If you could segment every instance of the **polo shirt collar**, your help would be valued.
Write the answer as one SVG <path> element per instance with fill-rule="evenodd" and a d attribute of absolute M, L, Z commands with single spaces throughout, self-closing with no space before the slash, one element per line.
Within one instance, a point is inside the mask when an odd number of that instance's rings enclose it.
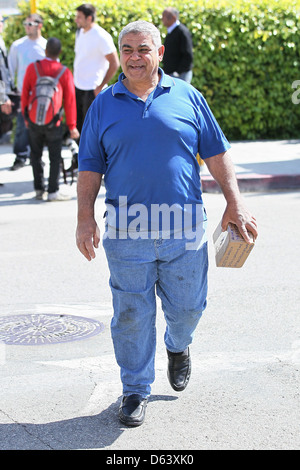
<path fill-rule="evenodd" d="M 118 79 L 118 83 L 117 81 L 112 87 L 112 95 L 114 96 L 117 94 L 127 94 L 128 90 L 122 82 L 125 77 L 125 75 L 123 72 L 119 75 Z M 175 85 L 175 81 L 170 76 L 165 74 L 163 70 L 159 67 L 159 71 L 161 75 L 160 79 L 158 83 L 157 87 L 162 88 L 169 88 Z"/>

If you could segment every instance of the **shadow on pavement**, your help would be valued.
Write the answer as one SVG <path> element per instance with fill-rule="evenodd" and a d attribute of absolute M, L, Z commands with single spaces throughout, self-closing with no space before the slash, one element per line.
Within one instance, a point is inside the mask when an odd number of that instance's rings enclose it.
<path fill-rule="evenodd" d="M 1 450 L 72 450 L 103 449 L 112 445 L 119 437 L 122 433 L 131 428 L 126 428 L 119 422 L 118 413 L 121 397 L 98 415 L 78 417 L 66 420 L 42 424 L 24 423 L 0 424 L 0 435 L 2 436 L 0 447 Z M 177 400 L 177 396 L 161 395 L 154 395 L 149 398 L 149 403 L 156 401 L 168 401 Z"/>

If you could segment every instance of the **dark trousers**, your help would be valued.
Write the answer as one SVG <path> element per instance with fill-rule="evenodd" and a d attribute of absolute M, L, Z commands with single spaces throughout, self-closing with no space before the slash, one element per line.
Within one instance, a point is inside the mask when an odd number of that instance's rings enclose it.
<path fill-rule="evenodd" d="M 76 96 L 77 118 L 77 128 L 79 132 L 81 132 L 85 116 L 87 112 L 89 107 L 95 98 L 94 91 L 92 90 L 82 90 L 75 88 Z"/>
<path fill-rule="evenodd" d="M 48 193 L 53 193 L 59 190 L 59 185 L 62 142 L 63 138 L 62 125 L 58 126 L 59 127 L 54 126 L 50 128 L 45 126 L 37 126 L 33 124 L 29 124 L 29 137 L 31 152 L 31 163 L 33 171 L 34 185 L 34 190 L 45 190 L 44 167 L 42 160 L 42 155 L 44 146 L 48 146 L 50 164 L 50 168 L 48 186 Z"/>

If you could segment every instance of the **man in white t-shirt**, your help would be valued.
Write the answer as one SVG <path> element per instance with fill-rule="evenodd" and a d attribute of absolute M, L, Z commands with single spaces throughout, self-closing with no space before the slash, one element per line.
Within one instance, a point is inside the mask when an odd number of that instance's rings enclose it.
<path fill-rule="evenodd" d="M 83 4 L 76 8 L 77 11 L 75 19 L 78 29 L 76 36 L 75 43 L 74 80 L 76 93 L 77 113 L 77 128 L 80 133 L 87 110 L 97 94 L 107 85 L 116 73 L 119 67 L 119 58 L 111 35 L 97 24 L 95 23 L 96 11 L 92 4 Z"/>
<path fill-rule="evenodd" d="M 20 94 L 22 92 L 23 80 L 28 65 L 34 61 L 44 59 L 47 40 L 41 36 L 41 32 L 43 21 L 42 17 L 38 14 L 35 13 L 28 16 L 24 22 L 26 36 L 23 37 L 13 42 L 10 48 L 8 56 L 8 64 L 13 78 L 17 77 L 17 89 Z M 30 156 L 30 148 L 29 143 L 28 130 L 25 125 L 24 119 L 21 112 L 17 115 L 17 123 L 14 144 L 15 161 L 11 169 L 12 170 L 16 170 L 24 166 L 27 160 Z"/>

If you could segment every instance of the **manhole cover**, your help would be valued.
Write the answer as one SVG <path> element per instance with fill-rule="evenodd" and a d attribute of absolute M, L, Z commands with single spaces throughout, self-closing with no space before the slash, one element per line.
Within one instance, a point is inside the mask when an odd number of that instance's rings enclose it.
<path fill-rule="evenodd" d="M 32 314 L 28 315 L 23 315 L 0 317 L 0 342 L 12 345 L 44 345 L 57 343 L 68 342 L 76 340 L 85 339 L 98 334 L 104 329 L 104 325 L 96 320 L 70 315 L 44 314 Z"/>

